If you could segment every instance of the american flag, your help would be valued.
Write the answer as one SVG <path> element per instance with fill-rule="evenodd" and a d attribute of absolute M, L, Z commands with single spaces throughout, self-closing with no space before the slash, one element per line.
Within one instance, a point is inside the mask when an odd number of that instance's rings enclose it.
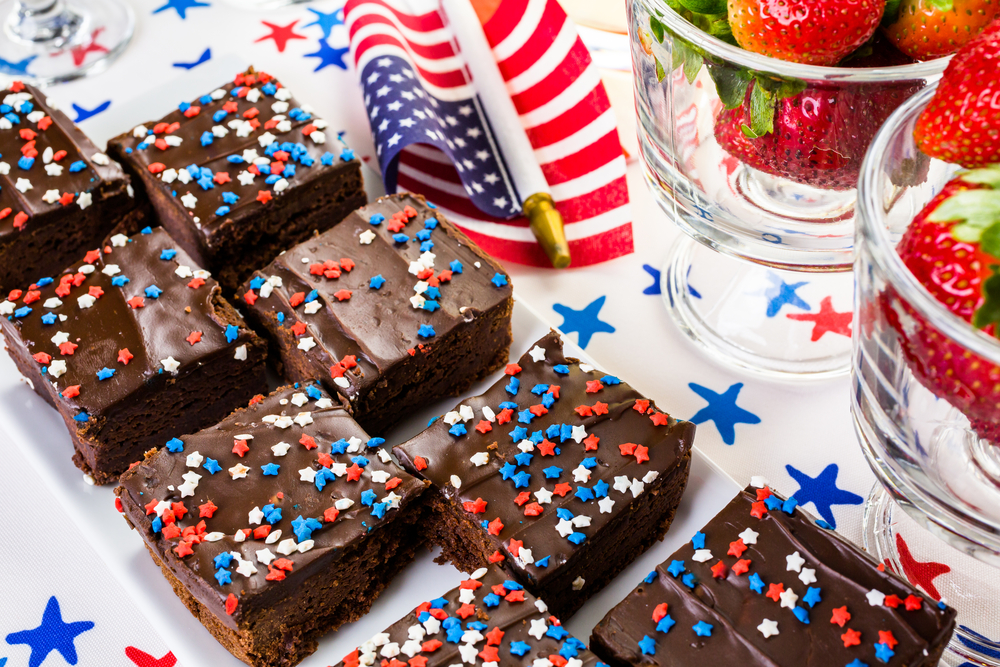
<path fill-rule="evenodd" d="M 481 246 L 497 258 L 537 266 L 550 265 L 521 214 L 519 198 L 446 20 L 435 6 L 419 0 L 348 0 L 344 8 L 353 58 L 362 83 L 379 162 L 388 191 L 407 190 L 424 194 Z M 504 0 L 483 28 L 564 222 L 574 266 L 594 264 L 633 252 L 631 216 L 625 176 L 625 162 L 608 96 L 575 27 L 556 0 Z"/>

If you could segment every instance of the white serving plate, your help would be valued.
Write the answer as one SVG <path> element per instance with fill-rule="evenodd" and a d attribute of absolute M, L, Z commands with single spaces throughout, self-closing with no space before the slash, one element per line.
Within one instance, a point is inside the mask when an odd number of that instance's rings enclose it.
<path fill-rule="evenodd" d="M 79 529 L 138 608 L 176 656 L 180 666 L 236 667 L 243 664 L 226 651 L 184 607 L 148 554 L 140 537 L 132 532 L 114 507 L 113 487 L 91 487 L 71 461 L 72 446 L 63 422 L 57 413 L 29 388 L 7 355 L 0 355 L 0 462 L 9 448 L 17 448 L 39 475 L 43 487 L 38 493 L 51 494 L 68 519 Z M 668 536 L 639 558 L 565 624 L 569 632 L 588 642 L 592 627 L 656 565 L 664 560 L 727 504 L 739 489 L 737 483 L 696 450 L 688 487 Z M 356 646 L 387 627 L 424 601 L 438 597 L 461 582 L 462 577 L 454 567 L 434 564 L 431 551 L 424 551 L 391 583 L 364 618 L 324 637 L 317 652 L 301 663 L 303 667 L 333 665 Z M 178 100 L 195 97 L 228 78 L 244 64 L 236 57 L 224 57 L 162 86 L 152 100 L 147 94 L 141 105 L 125 105 L 85 123 L 85 130 L 99 143 L 129 127 L 167 112 Z M 517 359 L 550 330 L 550 325 L 516 295 L 511 359 Z M 389 448 L 420 432 L 431 417 L 444 413 L 460 401 L 453 398 L 439 402 L 414 415 L 385 436 Z M 371 198 L 383 192 L 378 175 L 366 169 L 367 189 Z M 498 373 L 470 389 L 468 396 L 480 394 L 502 374 Z M 567 353 L 591 361 L 573 342 L 566 341 Z M 336 128 L 336 110 L 322 109 L 323 116 Z M 595 365 L 613 374 L 616 370 Z M 78 582 L 84 590 L 89 581 Z M 659 406 L 669 412 L 671 405 Z"/>

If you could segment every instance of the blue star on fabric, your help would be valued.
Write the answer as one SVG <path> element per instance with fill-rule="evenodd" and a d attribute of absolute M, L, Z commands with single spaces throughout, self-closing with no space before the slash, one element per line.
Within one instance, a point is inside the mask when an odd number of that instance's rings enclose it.
<path fill-rule="evenodd" d="M 836 522 L 832 509 L 832 505 L 861 505 L 864 499 L 858 495 L 837 487 L 836 483 L 840 468 L 834 463 L 827 466 L 817 477 L 813 478 L 790 465 L 785 466 L 788 473 L 801 487 L 793 495 L 801 506 L 812 502 L 822 518 L 836 529 Z"/>
<path fill-rule="evenodd" d="M 178 62 L 172 63 L 172 66 L 176 68 L 181 68 L 186 70 L 190 70 L 208 61 L 212 58 L 212 53 L 210 48 L 206 48 L 195 62 Z"/>
<path fill-rule="evenodd" d="M 322 12 L 313 8 L 306 8 L 316 16 L 315 20 L 301 27 L 306 28 L 313 26 L 318 26 L 323 32 L 323 39 L 326 40 L 331 36 L 332 30 L 335 26 L 344 24 L 343 14 L 345 9 L 341 8 L 329 13 Z"/>
<path fill-rule="evenodd" d="M 749 424 L 757 424 L 761 422 L 760 417 L 736 405 L 737 398 L 743 386 L 743 382 L 731 385 L 724 393 L 718 393 L 714 391 L 696 383 L 689 383 L 689 388 L 709 403 L 691 418 L 692 422 L 696 424 L 713 421 L 724 443 L 732 446 L 735 442 L 735 425 L 740 423 Z"/>
<path fill-rule="evenodd" d="M 606 296 L 601 296 L 593 301 L 581 310 L 575 310 L 563 304 L 555 303 L 552 308 L 563 317 L 563 321 L 559 328 L 562 332 L 567 333 L 578 332 L 578 343 L 581 348 L 586 348 L 594 334 L 602 332 L 611 333 L 615 332 L 615 327 L 599 319 L 599 314 L 606 300 Z"/>
<path fill-rule="evenodd" d="M 53 650 L 58 651 L 69 665 L 76 665 L 78 660 L 75 644 L 76 637 L 93 628 L 95 624 L 91 621 L 80 621 L 69 623 L 63 621 L 57 596 L 51 596 L 44 611 L 41 624 L 36 628 L 8 634 L 5 641 L 10 645 L 27 645 L 31 647 L 31 655 L 28 663 L 29 667 L 39 667 Z"/>
<path fill-rule="evenodd" d="M 89 110 L 82 107 L 75 103 L 71 104 L 76 116 L 73 122 L 79 123 L 103 112 L 109 108 L 111 104 L 111 100 L 107 100 L 96 107 Z"/>
<path fill-rule="evenodd" d="M 318 58 L 319 62 L 313 72 L 317 72 L 328 66 L 333 65 L 346 71 L 347 67 L 343 57 L 350 51 L 348 47 L 338 48 L 331 47 L 325 39 L 318 41 L 318 49 L 314 52 L 303 56 L 309 58 Z"/>
<path fill-rule="evenodd" d="M 642 267 L 651 277 L 653 281 L 651 285 L 645 288 L 642 293 L 645 295 L 658 295 L 662 294 L 661 285 L 661 271 L 647 264 L 643 264 Z"/>
<path fill-rule="evenodd" d="M 0 58 L 0 72 L 11 75 L 28 75 L 27 68 L 37 57 L 37 55 L 32 55 L 17 62 L 8 61 L 4 59 Z"/>
<path fill-rule="evenodd" d="M 769 319 L 776 316 L 783 306 L 787 305 L 796 307 L 809 312 L 811 308 L 795 291 L 809 283 L 805 281 L 792 284 L 787 283 L 776 274 L 770 272 L 768 276 L 773 285 L 765 291 L 764 296 L 769 300 L 766 314 Z"/>
<path fill-rule="evenodd" d="M 188 9 L 199 7 L 209 7 L 211 3 L 203 2 L 196 0 L 168 0 L 165 4 L 151 12 L 157 14 L 166 11 L 170 9 L 174 9 L 182 20 L 186 20 L 186 13 Z"/>

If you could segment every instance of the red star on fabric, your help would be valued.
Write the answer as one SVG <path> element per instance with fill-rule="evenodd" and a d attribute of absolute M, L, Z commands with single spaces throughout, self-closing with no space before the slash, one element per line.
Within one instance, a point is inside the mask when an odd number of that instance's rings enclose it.
<path fill-rule="evenodd" d="M 903 573 L 911 583 L 924 589 L 934 600 L 939 601 L 941 596 L 934 584 L 934 579 L 943 574 L 949 573 L 951 569 L 948 565 L 931 561 L 920 562 L 915 559 L 901 534 L 897 533 L 896 538 L 896 547 L 899 555 L 899 559 L 903 569 Z"/>
<path fill-rule="evenodd" d="M 125 656 L 138 667 L 175 667 L 177 660 L 171 651 L 161 658 L 156 658 L 149 654 L 139 649 L 129 645 L 125 650 Z"/>
<path fill-rule="evenodd" d="M 83 64 L 88 54 L 92 52 L 105 53 L 109 50 L 101 45 L 97 44 L 97 39 L 99 35 L 105 28 L 101 27 L 94 30 L 92 33 L 88 43 L 75 46 L 70 49 L 75 66 L 79 66 Z"/>
<path fill-rule="evenodd" d="M 827 296 L 821 301 L 819 313 L 790 313 L 785 316 L 792 320 L 813 322 L 814 326 L 811 337 L 812 342 L 819 341 L 827 332 L 851 337 L 851 325 L 853 317 L 853 312 L 836 312 L 832 305 L 832 297 Z"/>
<path fill-rule="evenodd" d="M 295 33 L 294 28 L 299 21 L 297 20 L 285 26 L 281 26 L 265 21 L 260 21 L 266 26 L 271 29 L 271 33 L 255 40 L 255 43 L 271 39 L 273 39 L 279 52 L 284 52 L 288 41 L 295 39 L 306 39 L 306 36 Z"/>

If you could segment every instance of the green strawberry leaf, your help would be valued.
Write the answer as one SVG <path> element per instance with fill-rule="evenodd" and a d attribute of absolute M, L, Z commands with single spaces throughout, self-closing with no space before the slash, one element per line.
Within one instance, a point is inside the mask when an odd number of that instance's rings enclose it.
<path fill-rule="evenodd" d="M 657 83 L 662 82 L 666 76 L 666 73 L 661 63 L 658 59 L 654 57 L 655 67 L 655 72 L 657 79 Z"/>
<path fill-rule="evenodd" d="M 651 33 L 658 43 L 663 44 L 665 33 L 665 26 L 655 17 L 651 16 L 649 21 Z"/>
<path fill-rule="evenodd" d="M 690 83 L 694 82 L 700 70 L 703 63 L 703 57 L 700 51 L 688 42 L 675 35 L 672 35 L 672 70 L 676 70 L 678 67 L 683 66 L 684 74 Z"/>
<path fill-rule="evenodd" d="M 708 63 L 708 71 L 715 84 L 720 99 L 727 109 L 734 109 L 740 107 L 745 100 L 747 88 L 753 78 L 751 73 L 745 69 L 735 69 L 728 66 Z"/>
<path fill-rule="evenodd" d="M 980 239 L 980 249 L 989 254 L 1000 259 L 1000 220 L 983 230 Z"/>
<path fill-rule="evenodd" d="M 887 0 L 885 6 L 883 16 L 880 24 L 884 29 L 895 23 L 898 18 L 902 0 Z"/>
<path fill-rule="evenodd" d="M 986 185 L 992 188 L 1000 189 L 1000 164 L 995 164 L 983 168 L 972 170 L 960 175 L 963 180 L 969 183 L 982 185 Z"/>
<path fill-rule="evenodd" d="M 974 326 L 981 329 L 985 328 L 992 324 L 1000 324 L 1000 274 L 998 270 L 1000 266 L 994 265 L 990 267 L 994 273 L 982 283 L 983 304 L 975 311 L 972 321 Z M 1000 336 L 1000 327 L 996 328 L 994 335 Z"/>
<path fill-rule="evenodd" d="M 957 240 L 970 243 L 978 243 L 984 231 L 992 225 L 1000 221 L 1000 191 L 988 189 L 964 190 L 943 201 L 927 218 L 933 222 L 960 222 L 952 228 L 952 234 Z"/>
<path fill-rule="evenodd" d="M 727 13 L 727 0 L 678 0 L 680 4 L 690 11 L 697 14 L 719 15 Z"/>
<path fill-rule="evenodd" d="M 751 123 L 750 130 L 755 137 L 749 138 L 761 137 L 774 131 L 774 115 L 777 101 L 776 96 L 768 91 L 757 78 L 750 95 L 750 113 Z"/>

